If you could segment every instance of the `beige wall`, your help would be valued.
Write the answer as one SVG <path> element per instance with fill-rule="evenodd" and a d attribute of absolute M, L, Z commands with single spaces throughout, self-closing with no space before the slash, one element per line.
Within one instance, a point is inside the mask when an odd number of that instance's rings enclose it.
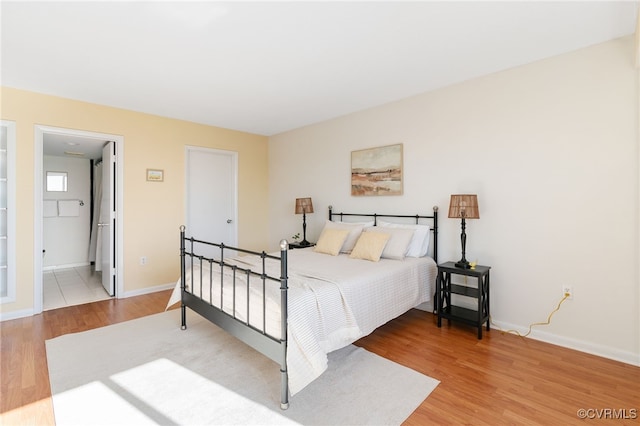
<path fill-rule="evenodd" d="M 467 221 L 467 259 L 491 266 L 491 314 L 495 324 L 524 333 L 532 323 L 545 321 L 562 297 L 562 285 L 573 286 L 574 299 L 564 302 L 548 327 L 534 327 L 533 337 L 640 365 L 639 276 L 639 217 L 638 74 L 633 65 L 633 39 L 628 37 L 487 76 L 407 99 L 271 137 L 269 146 L 271 243 L 301 230 L 301 219 L 293 214 L 293 200 L 299 196 L 312 196 L 316 213 L 307 217 L 309 241 L 318 238 L 329 204 L 340 211 L 414 214 L 428 213 L 433 205 L 440 206 L 440 261 L 460 259 L 460 221 L 446 218 L 450 193 L 478 193 L 481 219 Z M 350 192 L 350 151 L 398 143 L 404 143 L 404 195 L 392 197 L 351 197 Z"/>
<path fill-rule="evenodd" d="M 179 274 L 179 227 L 184 221 L 184 145 L 214 148 L 238 152 L 238 244 L 251 248 L 262 249 L 268 243 L 267 213 L 263 207 L 268 204 L 268 142 L 266 137 L 92 104 L 1 87 L 1 119 L 16 121 L 17 149 L 17 274 L 17 297 L 15 302 L 0 307 L 4 316 L 13 311 L 28 311 L 33 308 L 34 258 L 34 125 L 40 125 L 119 135 L 124 138 L 124 293 L 142 292 L 175 281 Z M 147 168 L 165 169 L 164 183 L 147 183 L 145 173 Z M 141 266 L 138 261 L 141 256 L 147 256 L 149 264 Z"/>

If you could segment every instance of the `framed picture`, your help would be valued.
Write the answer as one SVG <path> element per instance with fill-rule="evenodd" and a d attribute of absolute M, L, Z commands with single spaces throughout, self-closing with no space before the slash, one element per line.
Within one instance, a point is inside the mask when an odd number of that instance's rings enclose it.
<path fill-rule="evenodd" d="M 354 151 L 351 154 L 351 196 L 403 195 L 403 148 L 402 144 L 396 144 L 387 146 Z"/>
<path fill-rule="evenodd" d="M 149 181 L 158 182 L 162 182 L 163 180 L 164 174 L 163 170 L 159 169 L 147 169 L 147 173 L 146 180 Z"/>

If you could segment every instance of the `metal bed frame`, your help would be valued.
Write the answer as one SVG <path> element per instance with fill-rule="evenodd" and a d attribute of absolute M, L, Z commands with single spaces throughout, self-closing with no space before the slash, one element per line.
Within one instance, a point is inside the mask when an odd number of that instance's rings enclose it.
<path fill-rule="evenodd" d="M 288 372 L 286 359 L 287 347 L 288 293 L 288 242 L 281 239 L 279 256 L 263 252 L 258 252 L 201 240 L 186 236 L 186 226 L 180 226 L 181 284 L 181 329 L 186 330 L 186 308 L 188 307 L 206 319 L 215 324 L 280 365 L 281 381 L 281 409 L 286 410 L 289 406 Z M 247 295 L 247 319 L 243 320 L 236 317 L 235 313 L 236 299 L 233 291 L 233 314 L 227 312 L 187 290 L 187 266 L 193 271 L 194 264 L 200 266 L 200 295 L 203 295 L 202 283 L 203 267 L 207 263 L 209 267 L 209 283 L 213 278 L 212 265 L 220 265 L 220 280 L 223 280 L 225 267 L 232 271 L 234 291 L 238 274 L 243 274 L 246 278 L 246 287 L 250 285 L 249 280 L 254 279 L 262 280 L 262 297 L 263 327 L 259 328 L 249 323 L 249 315 L 250 303 Z M 265 306 L 266 302 L 265 289 L 267 284 L 277 282 L 280 286 L 281 312 L 281 334 L 279 338 L 266 332 Z M 434 236 L 433 259 L 437 262 L 438 208 L 433 206 L 433 215 L 399 215 L 375 214 L 333 213 L 333 208 L 329 205 L 329 219 L 349 217 L 373 217 L 375 226 L 379 217 L 392 218 L 413 218 L 417 225 L 420 219 L 433 219 L 432 231 Z M 255 271 L 225 262 L 225 250 L 258 256 L 262 259 L 261 271 Z M 206 247 L 217 247 L 220 251 L 220 258 L 216 259 L 196 253 L 195 247 L 198 243 Z M 266 267 L 266 259 L 280 261 L 280 277 L 267 274 Z M 224 307 L 222 285 L 219 295 L 213 295 L 210 287 L 208 300 L 213 301 L 213 297 L 219 297 L 220 307 Z M 189 288 L 193 288 L 194 280 L 192 276 Z"/>
<path fill-rule="evenodd" d="M 181 225 L 180 232 L 181 279 L 181 328 L 186 330 L 186 308 L 188 307 L 200 315 L 266 356 L 280 365 L 281 379 L 281 409 L 288 409 L 288 377 L 286 360 L 287 338 L 287 299 L 288 290 L 287 257 L 288 244 L 286 240 L 280 241 L 280 257 L 263 252 L 257 252 L 196 239 L 185 235 L 185 227 Z M 235 316 L 235 293 L 233 297 L 233 314 L 228 313 L 186 290 L 187 280 L 186 275 L 187 263 L 192 268 L 198 262 L 200 267 L 200 286 L 202 286 L 203 264 L 209 263 L 209 283 L 213 278 L 211 265 L 216 264 L 220 266 L 221 274 L 219 279 L 223 280 L 224 268 L 230 268 L 233 272 L 233 285 L 235 290 L 237 273 L 245 274 L 248 287 L 250 279 L 254 277 L 262 281 L 263 297 L 263 325 L 262 329 L 257 328 L 249 323 L 249 316 L 248 312 L 251 306 L 247 298 L 247 320 L 243 321 Z M 268 282 L 279 282 L 281 297 L 281 338 L 266 333 L 265 305 L 266 301 L 264 289 Z M 225 250 L 229 250 L 259 256 L 262 260 L 262 270 L 257 272 L 231 264 L 225 263 Z M 220 259 L 207 258 L 194 252 L 194 244 L 202 244 L 209 247 L 216 247 L 220 249 Z M 280 277 L 269 276 L 266 272 L 265 259 L 272 259 L 280 262 Z M 224 297 L 221 284 L 220 307 L 224 306 L 222 299 Z M 210 300 L 214 300 L 210 288 Z M 200 296 L 204 290 L 200 287 Z M 193 285 L 193 276 L 190 283 Z"/>

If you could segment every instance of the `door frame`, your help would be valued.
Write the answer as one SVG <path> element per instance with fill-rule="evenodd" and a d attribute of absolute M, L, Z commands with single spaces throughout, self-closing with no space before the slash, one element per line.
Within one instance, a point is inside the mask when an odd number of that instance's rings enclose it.
<path fill-rule="evenodd" d="M 124 249 L 123 215 L 124 185 L 123 173 L 124 167 L 124 159 L 124 136 L 41 125 L 35 125 L 34 135 L 34 303 L 33 314 L 43 313 L 43 261 L 42 257 L 43 243 L 43 183 L 44 179 L 43 160 L 44 134 L 51 134 L 65 135 L 110 140 L 115 142 L 116 160 L 115 188 L 116 192 L 115 202 L 116 206 L 116 241 L 115 248 L 116 252 L 115 259 L 116 266 L 115 271 L 115 297 L 120 298 L 124 296 Z"/>

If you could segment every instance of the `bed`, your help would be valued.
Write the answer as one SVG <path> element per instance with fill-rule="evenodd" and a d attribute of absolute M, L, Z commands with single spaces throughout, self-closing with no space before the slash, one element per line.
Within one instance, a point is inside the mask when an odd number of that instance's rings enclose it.
<path fill-rule="evenodd" d="M 182 328 L 186 329 L 186 308 L 191 309 L 279 364 L 281 376 L 280 405 L 282 409 L 288 408 L 290 398 L 318 377 L 327 367 L 327 353 L 344 347 L 369 334 L 378 327 L 419 305 L 433 302 L 434 287 L 437 270 L 438 209 L 434 206 L 432 215 L 398 215 L 335 213 L 329 206 L 329 214 L 316 245 L 308 248 L 290 250 L 287 240 L 281 240 L 279 252 L 258 252 L 187 237 L 185 226 L 180 229 L 181 275 L 167 306 L 180 302 Z"/>

